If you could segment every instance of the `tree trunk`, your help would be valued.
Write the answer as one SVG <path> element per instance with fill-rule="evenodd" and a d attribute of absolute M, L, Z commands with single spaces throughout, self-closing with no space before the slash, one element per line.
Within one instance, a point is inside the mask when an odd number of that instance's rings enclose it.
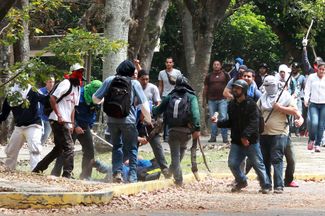
<path fill-rule="evenodd" d="M 182 34 L 183 38 L 184 50 L 186 62 L 186 67 L 187 71 L 193 67 L 195 62 L 195 51 L 194 36 L 194 32 L 192 20 L 192 16 L 191 16 L 190 12 L 187 7 L 181 4 L 183 6 L 179 8 L 183 11 L 182 22 Z"/>
<path fill-rule="evenodd" d="M 194 36 L 183 36 L 185 50 L 187 50 L 191 53 L 186 55 L 187 66 L 190 66 L 187 69 L 189 73 L 189 78 L 192 86 L 196 91 L 200 104 L 202 104 L 203 85 L 205 77 L 208 73 L 211 55 L 211 51 L 213 43 L 213 35 L 215 27 L 224 16 L 231 0 L 214 0 L 200 1 L 196 2 L 191 0 L 185 0 L 185 6 L 188 10 L 184 9 L 183 24 L 183 34 L 190 34 L 196 30 L 197 34 L 197 38 L 192 34 Z M 202 114 L 201 123 L 201 130 L 204 135 L 206 133 L 205 110 L 204 111 L 201 105 L 200 112 Z M 190 18 L 188 13 L 189 11 L 192 18 L 192 26 L 189 22 Z"/>
<path fill-rule="evenodd" d="M 4 0 L 0 1 L 0 22 L 2 21 L 10 9 L 15 3 L 17 1 L 13 0 Z"/>
<path fill-rule="evenodd" d="M 3 83 L 7 81 L 9 77 L 6 71 L 5 73 L 5 70 L 7 70 L 9 66 L 9 47 L 5 46 L 0 46 L 0 83 Z M 7 119 L 6 121 L 1 124 L 0 122 L 0 144 L 2 145 L 6 145 L 7 142 L 10 129 L 10 120 Z M 0 104 L 1 108 L 4 100 L 4 97 L 0 97 Z"/>
<path fill-rule="evenodd" d="M 105 17 L 105 25 L 104 34 L 108 39 L 113 40 L 123 40 L 127 42 L 128 40 L 130 13 L 131 0 L 119 1 L 121 0 L 106 0 L 105 11 L 106 12 Z M 118 65 L 127 58 L 127 47 L 121 49 L 116 53 L 110 53 L 105 56 L 103 66 L 103 80 L 110 76 L 115 74 L 115 71 Z"/>
<path fill-rule="evenodd" d="M 30 52 L 29 35 L 29 25 L 28 21 L 23 21 L 22 26 L 23 24 L 23 38 L 19 39 L 13 46 L 14 52 L 14 60 L 15 62 L 19 62 L 28 61 L 29 59 Z M 16 8 L 22 9 L 28 6 L 29 4 L 29 0 L 18 0 L 16 6 L 18 7 Z"/>
<path fill-rule="evenodd" d="M 130 24 L 129 35 L 129 39 L 128 56 L 130 59 L 134 59 L 138 58 L 138 56 L 145 32 L 147 23 L 148 22 L 148 18 L 150 6 L 150 0 L 134 0 L 132 1 L 132 5 L 131 16 L 132 20 Z"/>
<path fill-rule="evenodd" d="M 154 52 L 154 49 L 157 45 L 166 16 L 169 5 L 169 1 L 167 0 L 153 0 L 151 4 L 153 5 L 150 8 L 148 20 L 146 27 L 146 30 L 144 35 L 143 42 L 140 49 L 139 58 L 143 67 L 143 68 L 148 70 L 151 68 L 151 64 Z"/>

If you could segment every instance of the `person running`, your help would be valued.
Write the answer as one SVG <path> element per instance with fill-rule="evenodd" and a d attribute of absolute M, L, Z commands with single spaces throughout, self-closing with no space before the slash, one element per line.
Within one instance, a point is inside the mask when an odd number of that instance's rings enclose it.
<path fill-rule="evenodd" d="M 173 175 L 176 185 L 182 186 L 183 182 L 183 178 L 182 171 L 180 164 L 185 154 L 186 146 L 192 135 L 193 140 L 200 138 L 200 117 L 198 101 L 195 92 L 189 84 L 187 78 L 182 75 L 177 77 L 175 89 L 166 97 L 162 101 L 162 102 L 158 107 L 154 107 L 153 110 L 154 115 L 165 113 L 167 122 L 170 126 L 169 133 L 170 134 L 169 138 L 168 143 L 170 147 L 171 155 L 171 160 L 170 171 Z"/>
<path fill-rule="evenodd" d="M 136 113 L 135 102 L 141 107 L 141 111 L 144 117 L 144 121 L 149 124 L 151 124 L 151 118 L 149 104 L 141 85 L 138 80 L 133 79 L 135 68 L 134 64 L 129 60 L 123 60 L 116 69 L 116 75 L 110 76 L 106 78 L 103 84 L 96 92 L 93 96 L 93 103 L 98 104 L 104 100 L 104 110 L 108 116 L 107 124 L 110 131 L 112 146 L 113 144 L 112 157 L 113 182 L 119 183 L 123 182 L 122 172 L 122 168 L 124 156 L 124 152 L 128 156 L 130 169 L 128 179 L 127 177 L 129 183 L 133 183 L 137 182 L 137 175 L 136 170 L 137 166 L 138 146 L 138 132 L 136 126 Z M 125 97 L 119 97 L 120 92 L 126 92 Z M 123 86 L 119 84 L 123 82 Z M 124 148 L 126 151 L 122 152 Z"/>
<path fill-rule="evenodd" d="M 74 122 L 75 106 L 79 105 L 80 91 L 80 87 L 82 83 L 84 67 L 77 63 L 72 65 L 70 69 L 72 73 L 66 77 L 69 79 L 63 79 L 57 87 L 50 97 L 50 101 L 53 111 L 50 113 L 49 118 L 54 136 L 54 142 L 55 146 L 37 165 L 32 172 L 40 173 L 47 169 L 50 163 L 54 161 L 58 156 L 62 155 L 63 159 L 63 170 L 62 177 L 69 178 L 73 178 L 72 173 L 74 165 L 74 147 L 72 138 L 71 134 L 74 129 Z M 70 91 L 70 93 L 64 97 L 61 101 L 57 103 L 57 99 L 64 95 Z"/>
<path fill-rule="evenodd" d="M 76 106 L 74 130 L 72 134 L 72 138 L 74 142 L 78 140 L 82 147 L 82 151 L 83 153 L 82 158 L 80 179 L 91 180 L 92 168 L 89 163 L 94 159 L 94 150 L 93 135 L 91 131 L 92 127 L 96 120 L 96 112 L 101 108 L 92 102 L 92 96 L 102 84 L 102 82 L 98 80 L 93 80 L 88 84 L 81 88 L 80 99 L 78 106 Z M 56 161 L 55 165 L 51 172 L 51 175 L 60 176 L 61 174 L 63 163 L 63 157 L 59 156 Z"/>
<path fill-rule="evenodd" d="M 274 76 L 268 75 L 265 79 L 263 84 L 265 89 L 265 93 L 261 97 L 257 103 L 257 105 L 261 111 L 266 122 L 263 133 L 261 135 L 261 147 L 267 174 L 271 180 L 271 165 L 273 165 L 274 171 L 274 193 L 283 193 L 284 184 L 283 175 L 283 157 L 285 153 L 285 149 L 289 142 L 288 141 L 289 127 L 287 115 L 294 115 L 298 120 L 301 116 L 297 109 L 295 101 L 288 91 L 284 90 L 282 94 L 279 88 L 279 81 Z M 280 97 L 279 101 L 277 102 L 278 97 Z"/>
<path fill-rule="evenodd" d="M 309 108 L 309 115 L 310 121 L 308 147 L 307 145 L 308 150 L 315 150 L 315 152 L 320 152 L 320 146 L 322 139 L 324 130 L 325 118 L 325 80 L 324 76 L 325 72 L 325 62 L 319 62 L 318 65 L 317 72 L 309 75 L 307 79 L 305 88 L 304 105 Z"/>
<path fill-rule="evenodd" d="M 7 119 L 11 110 L 13 114 L 15 126 L 10 138 L 9 142 L 5 149 L 6 157 L 5 163 L 5 167 L 10 170 L 15 170 L 16 168 L 17 160 L 19 152 L 26 141 L 27 143 L 30 154 L 30 167 L 32 171 L 41 158 L 42 144 L 41 146 L 42 126 L 41 120 L 38 113 L 38 103 L 43 101 L 44 97 L 40 93 L 33 91 L 31 86 L 29 85 L 24 89 L 19 85 L 15 85 L 10 90 L 2 105 L 2 110 L 0 114 L 0 124 Z M 29 106 L 25 107 L 23 103 L 24 99 L 29 101 Z M 18 102 L 9 99 L 9 97 L 14 97 Z"/>
<path fill-rule="evenodd" d="M 270 192 L 271 186 L 270 180 L 267 175 L 263 160 L 259 142 L 259 113 L 256 104 L 252 98 L 247 96 L 248 85 L 246 81 L 242 80 L 236 80 L 232 85 L 233 87 L 232 92 L 234 99 L 230 101 L 228 108 L 228 119 L 220 121 L 213 117 L 212 120 L 217 122 L 218 127 L 227 128 L 231 128 L 231 141 L 230 152 L 228 158 L 228 165 L 235 179 L 235 183 L 230 191 L 235 192 L 239 191 L 243 188 L 247 187 L 247 178 L 246 176 L 240 167 L 245 158 L 248 157 L 257 173 L 262 187 L 261 192 L 266 194 Z"/>

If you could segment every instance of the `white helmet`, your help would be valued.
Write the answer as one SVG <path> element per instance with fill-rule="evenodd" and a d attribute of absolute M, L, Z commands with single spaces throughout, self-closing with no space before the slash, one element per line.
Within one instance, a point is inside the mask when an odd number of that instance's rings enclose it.
<path fill-rule="evenodd" d="M 81 69 L 85 69 L 83 66 L 78 63 L 73 64 L 70 68 L 70 71 L 75 71 Z"/>

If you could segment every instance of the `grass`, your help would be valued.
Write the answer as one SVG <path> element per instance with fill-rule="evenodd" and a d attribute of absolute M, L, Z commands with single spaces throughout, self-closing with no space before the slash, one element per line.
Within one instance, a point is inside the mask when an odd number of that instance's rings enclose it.
<path fill-rule="evenodd" d="M 227 166 L 227 157 L 230 149 L 226 149 L 218 150 L 214 149 L 212 150 L 204 150 L 209 168 L 213 172 L 217 172 L 222 173 L 229 172 L 229 168 Z M 187 174 L 191 173 L 191 166 L 190 151 L 186 149 L 186 153 L 181 163 L 182 170 L 183 174 Z M 82 152 L 77 152 L 74 158 L 74 171 L 73 171 L 75 178 L 78 178 L 81 172 Z M 95 153 L 95 158 L 106 164 L 111 166 L 111 151 L 106 153 Z M 198 149 L 197 154 L 197 163 L 199 172 L 207 172 L 207 169 L 204 164 L 202 154 Z M 25 171 L 29 172 L 29 161 L 22 161 L 17 165 L 17 170 Z M 149 160 L 153 158 L 154 156 L 152 152 L 146 152 L 139 150 L 139 156 Z M 100 173 L 94 168 L 92 174 L 92 179 L 99 180 L 104 178 L 105 174 Z M 45 172 L 45 174 L 49 175 L 54 165 L 54 161 Z M 170 165 L 170 153 L 165 153 L 166 160 Z"/>

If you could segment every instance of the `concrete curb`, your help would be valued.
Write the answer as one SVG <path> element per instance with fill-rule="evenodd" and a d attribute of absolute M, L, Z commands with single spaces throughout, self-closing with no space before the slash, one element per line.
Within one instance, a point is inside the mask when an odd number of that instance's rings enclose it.
<path fill-rule="evenodd" d="M 135 194 L 145 191 L 149 192 L 170 187 L 174 185 L 173 180 L 155 180 L 157 181 L 142 182 L 131 184 L 118 185 L 111 188 L 101 190 L 93 192 L 27 192 L 0 192 L 0 208 L 7 208 L 19 209 L 32 208 L 37 209 L 46 208 L 66 207 L 83 204 L 84 205 L 99 204 L 97 205 L 108 204 L 115 196 Z M 317 174 L 297 174 L 294 179 L 301 180 L 307 180 L 314 181 L 325 180 L 325 174 L 321 175 Z M 229 173 L 199 173 L 200 179 L 203 179 L 209 176 L 216 179 L 233 178 L 233 176 Z M 196 180 L 193 174 L 188 174 L 184 176 L 184 183 L 187 184 L 196 181 Z M 249 179 L 255 179 L 257 175 L 253 174 L 249 174 Z"/>

